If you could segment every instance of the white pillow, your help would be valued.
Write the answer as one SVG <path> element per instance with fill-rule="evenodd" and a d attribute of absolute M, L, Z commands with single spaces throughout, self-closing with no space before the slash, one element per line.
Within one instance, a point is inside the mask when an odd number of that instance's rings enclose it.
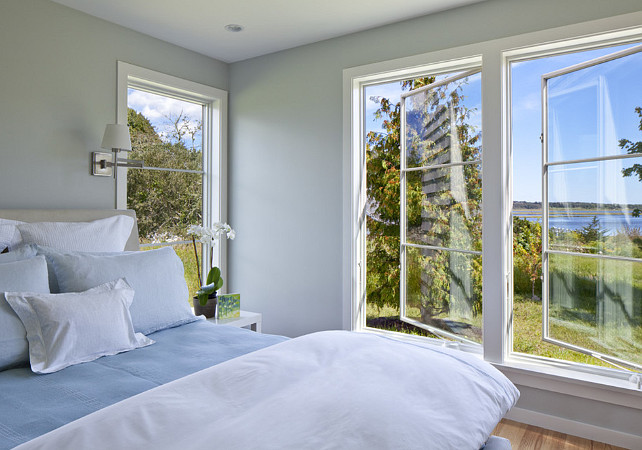
<path fill-rule="evenodd" d="M 152 344 L 154 341 L 139 333 L 134 332 L 129 309 L 134 297 L 134 291 L 123 278 L 79 293 L 47 294 L 24 292 L 6 292 L 5 297 L 25 326 L 29 348 L 29 357 L 32 370 L 37 373 L 52 373 L 71 365 L 94 360 L 102 356 L 112 355 Z"/>
<path fill-rule="evenodd" d="M 88 222 L 53 222 L 23 223 L 16 226 L 20 233 L 22 242 L 26 244 L 32 243 L 65 251 L 100 252 L 118 252 L 123 251 L 135 222 L 132 217 L 124 215 L 115 216 Z"/>
<path fill-rule="evenodd" d="M 0 252 L 7 248 L 11 250 L 20 244 L 22 240 L 20 233 L 17 228 L 16 225 L 24 223 L 24 222 L 0 218 Z"/>

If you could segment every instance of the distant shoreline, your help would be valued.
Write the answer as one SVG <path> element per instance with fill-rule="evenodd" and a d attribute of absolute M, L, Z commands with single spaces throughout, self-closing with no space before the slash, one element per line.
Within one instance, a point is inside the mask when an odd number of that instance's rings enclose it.
<path fill-rule="evenodd" d="M 588 214 L 592 213 L 595 214 L 623 214 L 628 213 L 636 209 L 642 210 L 642 204 L 605 204 L 582 202 L 550 202 L 548 206 L 552 209 L 577 210 L 585 212 Z M 541 202 L 515 201 L 513 203 L 513 211 L 525 212 L 528 211 L 533 212 L 537 211 L 541 214 L 542 205 Z"/>
<path fill-rule="evenodd" d="M 623 216 L 631 214 L 632 210 L 588 210 L 565 209 L 561 210 L 549 210 L 549 217 L 582 217 L 603 216 L 607 215 L 616 216 Z M 513 214 L 522 217 L 534 217 L 543 215 L 541 209 L 537 210 L 529 209 L 517 209 L 513 208 Z"/>

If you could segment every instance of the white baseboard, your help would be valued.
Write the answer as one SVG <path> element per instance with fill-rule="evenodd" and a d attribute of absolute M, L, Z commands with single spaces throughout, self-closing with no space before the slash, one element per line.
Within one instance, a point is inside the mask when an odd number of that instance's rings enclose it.
<path fill-rule="evenodd" d="M 575 421 L 545 414 L 520 408 L 513 407 L 505 417 L 508 419 L 527 424 L 595 441 L 630 449 L 642 449 L 642 436 L 630 434 Z"/>

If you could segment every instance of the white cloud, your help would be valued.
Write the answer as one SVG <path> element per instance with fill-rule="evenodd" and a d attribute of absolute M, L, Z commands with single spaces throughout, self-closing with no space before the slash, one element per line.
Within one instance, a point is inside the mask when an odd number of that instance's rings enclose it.
<path fill-rule="evenodd" d="M 174 127 L 169 118 L 176 119 L 181 113 L 188 120 L 190 125 L 195 125 L 202 120 L 202 105 L 142 91 L 134 89 L 128 89 L 128 107 L 142 114 L 148 119 L 161 138 L 169 140 Z M 195 139 L 197 142 L 201 140 L 201 133 L 199 132 Z M 183 121 L 179 125 L 187 123 Z"/>

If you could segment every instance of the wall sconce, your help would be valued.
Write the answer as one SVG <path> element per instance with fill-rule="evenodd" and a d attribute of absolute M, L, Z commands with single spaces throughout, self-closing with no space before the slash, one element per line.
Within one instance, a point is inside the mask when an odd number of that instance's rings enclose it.
<path fill-rule="evenodd" d="M 140 160 L 134 160 L 118 157 L 118 153 L 123 150 L 128 151 L 132 149 L 128 126 L 123 124 L 108 124 L 106 126 L 101 148 L 107 149 L 111 149 L 112 153 L 100 152 L 92 152 L 92 175 L 97 176 L 116 176 L 117 171 L 113 167 L 144 168 L 144 161 Z"/>

